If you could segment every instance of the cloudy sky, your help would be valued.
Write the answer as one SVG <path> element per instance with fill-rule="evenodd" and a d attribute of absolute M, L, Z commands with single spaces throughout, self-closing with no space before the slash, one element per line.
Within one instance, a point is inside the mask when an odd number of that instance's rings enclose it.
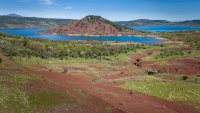
<path fill-rule="evenodd" d="M 0 0 L 0 15 L 3 15 L 13 13 L 19 14 L 23 16 L 37 17 L 60 18 L 64 18 L 79 19 L 84 17 L 87 15 L 99 15 L 111 20 L 115 21 L 124 20 L 147 19 L 162 19 L 174 21 L 187 20 L 196 19 L 200 19 L 200 0 Z"/>

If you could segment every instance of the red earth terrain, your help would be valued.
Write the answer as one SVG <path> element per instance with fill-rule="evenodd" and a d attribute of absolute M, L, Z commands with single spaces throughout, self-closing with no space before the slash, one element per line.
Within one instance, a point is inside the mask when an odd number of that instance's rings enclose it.
<path fill-rule="evenodd" d="M 130 94 L 130 92 L 121 88 L 114 84 L 104 83 L 97 83 L 95 82 L 90 78 L 86 76 L 76 76 L 68 74 L 48 71 L 33 71 L 29 69 L 19 65 L 13 62 L 6 57 L 2 54 L 0 52 L 0 56 L 6 64 L 24 73 L 32 73 L 38 76 L 41 76 L 51 81 L 56 84 L 55 88 L 54 85 L 50 84 L 33 84 L 32 87 L 46 87 L 50 91 L 62 91 L 66 89 L 77 98 L 81 99 L 82 105 L 80 106 L 67 106 L 63 105 L 58 108 L 39 112 L 44 113 L 98 113 L 106 113 L 105 108 L 112 108 L 112 112 L 115 113 L 197 113 L 194 108 L 194 107 L 187 104 L 177 102 L 173 102 L 145 95 L 139 94 L 134 92 Z M 141 55 L 137 55 L 135 56 L 131 56 L 131 58 L 136 58 L 136 56 L 140 56 Z M 145 52 L 144 57 L 146 54 L 150 54 Z M 141 52 L 142 56 L 144 55 Z M 41 67 L 44 68 L 46 67 Z"/>
<path fill-rule="evenodd" d="M 189 58 L 176 59 L 172 59 L 168 60 L 165 64 L 160 64 L 159 62 L 153 61 L 142 61 L 142 58 L 146 57 L 153 54 L 155 52 L 160 50 L 158 49 L 154 49 L 149 51 L 149 50 L 134 54 L 129 57 L 129 63 L 136 66 L 140 68 L 144 68 L 154 70 L 156 70 L 160 72 L 164 72 L 173 74 L 177 74 L 192 75 L 199 74 L 200 72 L 200 59 L 198 58 L 193 58 L 187 59 Z M 191 48 L 182 48 L 182 50 L 191 50 Z M 176 48 L 172 48 L 170 49 L 174 49 Z"/>

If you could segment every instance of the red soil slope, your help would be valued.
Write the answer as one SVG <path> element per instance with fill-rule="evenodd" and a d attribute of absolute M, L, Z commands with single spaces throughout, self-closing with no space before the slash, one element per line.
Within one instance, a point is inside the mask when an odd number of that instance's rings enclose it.
<path fill-rule="evenodd" d="M 92 79 L 86 77 L 80 76 L 75 76 L 62 73 L 50 72 L 47 71 L 35 72 L 21 66 L 11 61 L 0 53 L 0 58 L 2 58 L 5 63 L 11 67 L 18 69 L 22 72 L 27 73 L 33 73 L 39 76 L 43 76 L 57 85 L 56 89 L 52 89 L 55 91 L 56 90 L 61 90 L 66 89 L 72 94 L 81 100 L 85 106 L 85 108 L 91 109 L 95 111 L 97 111 L 97 113 L 104 113 L 107 106 L 112 107 L 113 113 L 197 113 L 192 106 L 191 106 L 181 103 L 172 102 L 144 95 L 138 94 L 133 92 L 133 94 L 129 94 L 129 91 L 120 88 L 114 85 L 112 85 L 104 83 L 96 83 L 92 81 Z"/>
<path fill-rule="evenodd" d="M 69 35 L 105 35 L 122 35 L 122 32 L 127 31 L 133 31 L 129 29 L 121 26 L 119 25 L 114 24 L 114 23 L 99 16 L 88 16 L 78 21 L 77 21 L 64 25 L 60 27 L 56 28 L 46 31 L 45 31 L 41 33 L 48 34 L 52 34 Z"/>

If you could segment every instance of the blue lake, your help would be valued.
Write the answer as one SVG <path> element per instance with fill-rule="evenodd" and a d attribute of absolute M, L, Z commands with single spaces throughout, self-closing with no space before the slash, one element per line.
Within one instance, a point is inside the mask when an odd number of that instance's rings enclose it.
<path fill-rule="evenodd" d="M 29 29 L 0 29 L 0 33 L 1 32 L 13 35 L 23 36 L 33 38 L 40 38 L 52 40 L 63 40 L 88 40 L 105 41 L 109 41 L 126 42 L 135 42 L 147 44 L 156 44 L 165 43 L 163 42 L 165 41 L 161 40 L 151 37 L 147 37 L 131 36 L 110 36 L 94 37 L 78 36 L 69 36 L 53 35 L 46 35 L 37 33 L 40 32 L 38 31 L 49 29 L 47 28 L 31 28 Z"/>
<path fill-rule="evenodd" d="M 133 29 L 141 31 L 152 32 L 170 32 L 183 31 L 187 31 L 200 30 L 200 27 L 196 27 L 186 26 L 136 26 L 131 28 L 133 28 Z"/>

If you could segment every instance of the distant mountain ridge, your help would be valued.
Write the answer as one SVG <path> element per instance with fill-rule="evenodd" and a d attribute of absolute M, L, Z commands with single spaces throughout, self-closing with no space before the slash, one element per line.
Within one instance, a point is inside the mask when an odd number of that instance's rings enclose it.
<path fill-rule="evenodd" d="M 23 16 L 16 14 L 7 14 L 9 15 L 5 15 L 5 16 L 18 17 L 23 17 Z"/>
<path fill-rule="evenodd" d="M 51 34 L 68 35 L 72 35 L 79 36 L 77 35 L 92 36 L 112 36 L 130 34 L 135 34 L 136 32 L 129 28 L 124 26 L 119 25 L 101 17 L 102 16 L 89 15 L 82 19 L 81 20 L 72 22 L 56 28 L 54 28 L 50 30 L 42 32 L 42 33 L 47 34 Z"/>
<path fill-rule="evenodd" d="M 58 19 L 48 18 L 30 17 L 24 17 L 18 14 L 10 14 L 6 15 L 0 15 L 0 28 L 31 28 L 48 27 L 55 27 L 66 24 L 72 22 L 77 20 L 71 19 Z M 200 27 L 200 20 L 189 20 L 185 21 L 173 22 L 165 20 L 159 20 L 141 19 L 137 19 L 139 20 L 127 21 L 122 21 L 114 22 L 116 28 L 118 24 L 119 25 L 127 27 L 140 26 L 172 26 L 189 26 Z"/>
<path fill-rule="evenodd" d="M 200 27 L 200 20 L 189 20 L 185 21 L 173 22 L 165 20 L 158 20 L 142 19 L 137 19 L 139 20 L 127 21 L 122 21 L 116 22 L 117 24 L 131 27 L 132 26 L 162 26 L 166 25 L 164 26 L 170 25 L 175 26 L 179 25 L 177 26 L 189 26 Z"/>
<path fill-rule="evenodd" d="M 62 25 L 70 22 L 74 21 L 76 20 L 70 19 L 57 19 L 45 18 L 29 17 L 24 17 L 20 15 L 14 14 L 10 14 L 8 15 L 4 15 L 0 16 L 0 28 L 31 28 L 48 27 L 54 27 Z"/>

